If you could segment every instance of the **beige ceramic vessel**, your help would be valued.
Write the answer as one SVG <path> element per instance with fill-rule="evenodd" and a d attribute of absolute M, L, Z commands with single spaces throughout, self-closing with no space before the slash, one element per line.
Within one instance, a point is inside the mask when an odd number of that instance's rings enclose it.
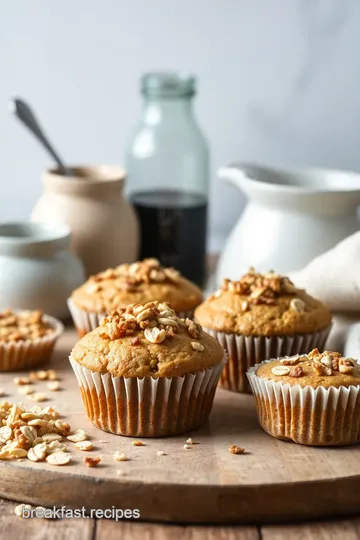
<path fill-rule="evenodd" d="M 139 232 L 136 215 L 130 203 L 124 198 L 122 193 L 126 175 L 125 171 L 119 167 L 103 165 L 95 167 L 85 166 L 71 167 L 75 174 L 71 177 L 65 177 L 59 173 L 57 169 L 51 169 L 44 172 L 43 176 L 44 192 L 34 208 L 32 215 L 32 220 L 38 222 L 61 222 L 66 224 L 72 229 L 72 249 L 82 260 L 85 266 L 87 275 L 93 274 L 125 262 L 132 262 L 136 260 L 138 253 Z"/>

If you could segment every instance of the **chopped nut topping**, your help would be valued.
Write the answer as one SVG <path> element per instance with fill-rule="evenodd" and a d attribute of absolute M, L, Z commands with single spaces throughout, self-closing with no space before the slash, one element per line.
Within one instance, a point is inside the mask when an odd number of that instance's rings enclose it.
<path fill-rule="evenodd" d="M 331 376 L 332 374 L 332 369 L 328 367 L 327 367 L 320 362 L 314 359 L 312 365 L 313 369 L 317 375 L 326 376 Z"/>
<path fill-rule="evenodd" d="M 191 342 L 191 346 L 195 351 L 202 352 L 204 351 L 204 346 L 198 342 Z"/>
<path fill-rule="evenodd" d="M 144 305 L 136 304 L 130 304 L 126 308 L 114 312 L 103 319 L 100 324 L 100 337 L 105 339 L 114 340 L 122 338 L 126 336 L 134 336 L 130 342 L 133 346 L 141 344 L 140 335 L 133 335 L 140 331 L 143 332 L 145 339 L 151 343 L 158 344 L 162 343 L 167 339 L 173 338 L 180 328 L 186 328 L 191 337 L 197 340 L 201 337 L 202 327 L 190 319 L 181 319 L 177 317 L 175 311 L 170 308 L 168 304 L 154 301 Z"/>
<path fill-rule="evenodd" d="M 249 272 L 242 277 L 239 281 L 232 281 L 228 279 L 224 279 L 220 289 L 223 291 L 229 291 L 239 295 L 248 296 L 247 304 L 242 303 L 242 310 L 245 311 L 249 308 L 249 304 L 274 304 L 277 297 L 288 294 L 297 295 L 299 291 L 287 277 L 283 277 L 273 272 L 269 272 L 265 274 L 261 274 L 250 268 Z M 294 300 L 298 300 L 296 297 Z"/>
<path fill-rule="evenodd" d="M 300 313 L 305 311 L 306 305 L 304 301 L 299 298 L 293 298 L 290 302 L 290 309 L 296 312 L 298 312 Z"/>
<path fill-rule="evenodd" d="M 284 376 L 289 375 L 290 371 L 290 368 L 286 366 L 276 366 L 272 368 L 272 373 L 277 376 Z"/>
<path fill-rule="evenodd" d="M 142 441 L 136 440 L 134 442 L 133 440 L 131 444 L 134 446 L 145 446 L 145 445 Z"/>
<path fill-rule="evenodd" d="M 303 369 L 301 365 L 297 365 L 299 366 L 292 366 L 291 365 L 289 374 L 291 377 L 295 377 L 297 378 L 302 376 L 303 374 Z"/>
<path fill-rule="evenodd" d="M 124 452 L 119 451 L 115 451 L 115 453 L 113 455 L 114 460 L 117 461 L 127 461 L 128 459 Z"/>
<path fill-rule="evenodd" d="M 321 358 L 320 361 L 323 365 L 329 368 L 332 368 L 332 358 L 330 356 L 326 355 Z"/>
<path fill-rule="evenodd" d="M 87 456 L 85 457 L 84 458 L 84 462 L 87 466 L 92 468 L 97 467 L 100 462 L 101 462 L 101 458 L 99 457 L 91 457 Z"/>
<path fill-rule="evenodd" d="M 245 449 L 237 446 L 235 445 L 231 445 L 228 449 L 230 453 L 235 454 L 237 455 L 242 454 L 245 452 Z"/>
<path fill-rule="evenodd" d="M 296 355 L 298 356 L 296 356 L 285 358 L 280 359 L 280 363 L 283 365 L 288 366 L 293 366 L 298 364 L 300 360 L 300 356 Z"/>
<path fill-rule="evenodd" d="M 55 332 L 52 326 L 44 320 L 43 315 L 40 311 L 19 311 L 15 313 L 10 310 L 4 310 L 0 312 L 0 342 L 19 341 L 34 340 Z"/>
<path fill-rule="evenodd" d="M 345 374 L 353 374 L 354 370 L 354 364 L 352 360 L 353 359 L 344 358 L 340 358 L 339 361 L 339 372 Z"/>

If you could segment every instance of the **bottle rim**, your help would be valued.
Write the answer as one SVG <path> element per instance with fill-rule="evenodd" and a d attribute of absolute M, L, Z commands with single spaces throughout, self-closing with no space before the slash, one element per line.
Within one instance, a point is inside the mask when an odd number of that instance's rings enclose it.
<path fill-rule="evenodd" d="M 141 93 L 148 97 L 164 97 L 168 98 L 183 97 L 192 97 L 196 92 L 196 79 L 194 75 L 185 72 L 167 71 L 146 72 L 141 78 Z"/>

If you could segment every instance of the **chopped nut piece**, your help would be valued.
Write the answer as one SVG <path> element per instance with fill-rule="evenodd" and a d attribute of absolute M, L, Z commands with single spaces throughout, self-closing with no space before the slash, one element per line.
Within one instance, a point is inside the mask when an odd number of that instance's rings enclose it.
<path fill-rule="evenodd" d="M 72 434 L 67 436 L 67 439 L 75 443 L 77 442 L 81 442 L 87 440 L 87 436 L 84 430 L 80 429 L 78 429 Z"/>
<path fill-rule="evenodd" d="M 83 441 L 81 441 L 74 444 L 76 445 L 74 445 L 77 450 L 84 451 L 89 451 L 93 449 L 93 444 L 91 441 L 87 440 Z"/>
<path fill-rule="evenodd" d="M 36 372 L 37 379 L 40 380 L 46 380 L 48 378 L 48 374 L 47 371 L 43 370 L 40 370 Z"/>
<path fill-rule="evenodd" d="M 200 352 L 202 352 L 204 351 L 204 347 L 201 343 L 197 342 L 191 342 L 191 346 L 193 350 Z"/>
<path fill-rule="evenodd" d="M 60 452 L 56 452 L 49 454 L 46 458 L 46 460 L 49 464 L 59 466 L 68 464 L 71 460 L 71 456 L 68 452 L 58 451 Z"/>
<path fill-rule="evenodd" d="M 113 455 L 114 460 L 117 461 L 127 461 L 128 459 L 124 453 L 120 451 L 115 451 L 115 453 Z"/>
<path fill-rule="evenodd" d="M 4 443 L 9 440 L 12 439 L 13 435 L 13 432 L 10 426 L 2 426 L 0 429 L 0 442 Z"/>
<path fill-rule="evenodd" d="M 57 380 L 58 378 L 56 370 L 50 369 L 48 370 L 47 371 L 47 379 L 50 381 Z"/>
<path fill-rule="evenodd" d="M 287 366 L 293 366 L 299 363 L 300 359 L 300 356 L 298 355 L 295 356 L 286 358 L 282 358 L 280 361 L 281 364 Z"/>
<path fill-rule="evenodd" d="M 290 368 L 286 366 L 276 366 L 272 368 L 272 373 L 277 376 L 284 376 L 289 375 L 290 371 Z"/>
<path fill-rule="evenodd" d="M 298 298 L 293 298 L 290 303 L 290 309 L 297 312 L 304 312 L 305 310 L 306 305 L 304 301 Z"/>
<path fill-rule="evenodd" d="M 59 381 L 56 380 L 48 382 L 47 387 L 48 385 L 49 390 L 53 391 L 57 391 L 60 390 L 60 386 Z"/>
<path fill-rule="evenodd" d="M 312 359 L 319 355 L 320 353 L 318 349 L 319 348 L 316 348 L 312 350 L 312 351 L 307 354 L 308 358 Z"/>
<path fill-rule="evenodd" d="M 149 328 L 151 327 L 144 329 L 144 335 L 147 340 L 152 343 L 158 344 L 164 341 L 166 337 L 166 333 L 164 329 L 160 329 L 157 327 Z"/>
<path fill-rule="evenodd" d="M 27 377 L 15 377 L 14 379 L 14 383 L 17 385 L 21 386 L 22 385 L 30 385 L 32 381 Z"/>
<path fill-rule="evenodd" d="M 354 370 L 354 365 L 352 360 L 347 358 L 340 358 L 339 361 L 339 372 L 343 374 L 353 374 Z"/>
<path fill-rule="evenodd" d="M 297 378 L 302 376 L 303 374 L 303 369 L 301 365 L 297 365 L 299 366 L 291 366 L 289 375 L 292 377 L 296 377 Z"/>
<path fill-rule="evenodd" d="M 130 443 L 134 446 L 145 446 L 145 445 L 142 441 L 136 440 L 135 440 Z"/>
<path fill-rule="evenodd" d="M 321 358 L 320 361 L 323 365 L 329 368 L 332 368 L 332 358 L 330 356 L 326 355 Z"/>
<path fill-rule="evenodd" d="M 99 457 L 92 457 L 86 456 L 84 459 L 84 463 L 89 467 L 94 468 L 92 467 L 97 467 L 100 462 L 101 462 L 101 458 Z"/>
<path fill-rule="evenodd" d="M 242 454 L 245 452 L 245 449 L 237 446 L 235 445 L 231 445 L 228 449 L 230 453 L 235 454 L 237 455 Z"/>
<path fill-rule="evenodd" d="M 137 335 L 136 337 L 131 340 L 131 345 L 135 346 L 140 344 L 141 342 L 141 341 Z"/>
<path fill-rule="evenodd" d="M 320 362 L 314 360 L 312 364 L 313 369 L 316 374 L 322 376 L 331 376 L 332 374 L 332 369 L 328 367 L 327 367 Z"/>

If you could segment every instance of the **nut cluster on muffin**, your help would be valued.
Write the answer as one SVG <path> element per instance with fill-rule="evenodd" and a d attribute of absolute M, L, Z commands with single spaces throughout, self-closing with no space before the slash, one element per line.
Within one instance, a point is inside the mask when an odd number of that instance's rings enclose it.
<path fill-rule="evenodd" d="M 103 319 L 100 325 L 101 328 L 100 337 L 104 337 L 114 340 L 127 336 L 138 335 L 130 342 L 133 346 L 141 343 L 137 330 L 143 330 L 143 335 L 146 340 L 151 343 L 156 344 L 162 343 L 165 339 L 172 339 L 178 331 L 180 326 L 185 326 L 190 336 L 195 339 L 199 338 L 202 332 L 201 326 L 188 318 L 182 319 L 176 316 L 176 312 L 166 303 L 150 302 L 144 305 L 136 304 L 131 304 L 121 311 L 112 313 L 110 316 Z M 203 351 L 204 347 L 198 342 L 191 342 L 193 350 Z"/>
<path fill-rule="evenodd" d="M 316 348 L 306 355 L 296 355 L 292 357 L 287 357 L 265 363 L 256 372 L 257 376 L 270 378 L 276 381 L 288 382 L 291 384 L 311 385 L 312 387 L 325 386 L 327 387 L 332 386 L 353 384 L 354 378 L 360 380 L 360 366 L 355 359 L 342 356 L 341 353 L 332 351 L 325 351 L 321 353 Z M 302 381 L 292 381 L 291 378 L 302 378 Z"/>
<path fill-rule="evenodd" d="M 7 309 L 0 312 L 0 342 L 3 342 L 35 340 L 50 334 L 54 332 L 54 328 L 49 323 L 45 321 L 42 312 L 38 310 L 34 311 L 21 311 L 15 312 L 9 309 Z"/>

